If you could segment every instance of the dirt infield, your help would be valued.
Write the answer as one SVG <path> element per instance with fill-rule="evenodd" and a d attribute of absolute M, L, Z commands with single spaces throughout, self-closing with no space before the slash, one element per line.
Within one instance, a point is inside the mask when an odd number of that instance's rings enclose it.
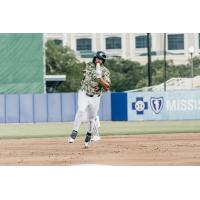
<path fill-rule="evenodd" d="M 122 136 L 104 136 L 99 142 L 93 142 L 89 149 L 84 149 L 83 142 L 84 138 L 79 136 L 74 144 L 69 144 L 66 142 L 66 138 L 45 138 L 23 139 L 14 139 L 0 140 L 0 165 L 41 165 L 47 166 L 52 165 L 72 165 L 89 164 L 112 165 L 191 165 L 200 165 L 200 134 L 197 133 L 193 134 L 165 134 Z"/>

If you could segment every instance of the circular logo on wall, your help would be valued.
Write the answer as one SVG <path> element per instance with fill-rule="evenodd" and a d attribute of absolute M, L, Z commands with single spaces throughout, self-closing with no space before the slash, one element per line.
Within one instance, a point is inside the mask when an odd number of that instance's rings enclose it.
<path fill-rule="evenodd" d="M 140 100 L 136 102 L 135 105 L 135 110 L 139 112 L 140 112 L 144 111 L 145 107 L 145 105 L 143 101 Z"/>

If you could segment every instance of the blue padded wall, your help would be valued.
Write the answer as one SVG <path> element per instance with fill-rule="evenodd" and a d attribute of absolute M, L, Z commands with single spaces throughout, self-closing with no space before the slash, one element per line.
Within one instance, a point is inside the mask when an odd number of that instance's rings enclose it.
<path fill-rule="evenodd" d="M 111 96 L 111 104 L 112 120 L 115 121 L 127 121 L 128 117 L 127 110 L 127 93 L 120 92 L 118 93 L 112 93 Z"/>
<path fill-rule="evenodd" d="M 101 98 L 101 102 L 100 105 L 99 114 L 100 120 L 105 120 L 103 121 L 111 120 L 111 93 L 109 92 L 106 93 L 105 92 Z"/>
<path fill-rule="evenodd" d="M 20 122 L 23 123 L 29 123 L 33 122 L 33 116 L 34 118 L 33 109 L 33 95 L 31 94 L 23 94 L 25 95 L 20 95 Z"/>
<path fill-rule="evenodd" d="M 48 122 L 60 122 L 62 121 L 61 112 L 62 114 L 61 109 L 62 109 L 61 102 L 61 94 L 47 94 L 47 106 L 48 118 Z"/>
<path fill-rule="evenodd" d="M 75 93 L 63 93 L 62 95 L 61 93 L 62 109 L 62 121 L 64 122 L 69 121 L 73 121 L 75 117 L 76 108 Z"/>
<path fill-rule="evenodd" d="M 35 94 L 33 100 L 34 105 L 33 106 L 34 111 L 33 114 L 34 112 L 33 121 L 36 122 L 47 122 L 48 118 L 47 120 L 47 98 L 46 94 Z"/>
<path fill-rule="evenodd" d="M 45 122 L 65 122 L 74 121 L 75 115 L 77 111 L 78 105 L 77 106 L 78 98 L 78 93 L 56 93 L 52 94 L 25 94 L 17 95 L 19 94 L 0 95 L 0 123 L 24 123 Z M 101 98 L 99 114 L 101 120 L 111 120 L 111 93 L 105 93 Z"/>
<path fill-rule="evenodd" d="M 5 106 L 5 102 L 6 104 L 5 99 L 5 95 L 0 95 L 0 109 L 1 107 L 0 112 L 0 123 L 5 123 L 6 121 L 6 114 L 5 111 L 6 113 Z"/>
<path fill-rule="evenodd" d="M 19 95 L 15 95 L 9 94 L 11 95 L 6 95 L 6 123 L 19 123 L 20 121 L 20 108 L 19 99 Z"/>

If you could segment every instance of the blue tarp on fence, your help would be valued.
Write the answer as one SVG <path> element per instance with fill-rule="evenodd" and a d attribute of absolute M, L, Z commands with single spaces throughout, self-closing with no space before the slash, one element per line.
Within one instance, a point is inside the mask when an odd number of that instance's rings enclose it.
<path fill-rule="evenodd" d="M 16 94 L 0 95 L 0 123 L 23 123 L 46 122 L 65 122 L 74 120 L 77 109 L 77 93 L 57 93 L 53 94 L 22 94 L 20 95 Z M 105 93 L 101 98 L 100 108 L 99 112 L 100 120 L 111 120 L 111 93 Z"/>

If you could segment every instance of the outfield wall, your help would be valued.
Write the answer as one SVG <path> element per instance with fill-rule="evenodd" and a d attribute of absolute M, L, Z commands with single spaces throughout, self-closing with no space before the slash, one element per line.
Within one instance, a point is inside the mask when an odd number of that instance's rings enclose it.
<path fill-rule="evenodd" d="M 77 110 L 77 93 L 58 93 L 54 94 L 29 94 L 15 95 L 17 94 L 0 95 L 0 123 L 23 123 L 46 122 L 62 122 L 73 121 Z M 111 93 L 106 93 L 101 98 L 99 115 L 101 120 L 111 120 Z"/>
<path fill-rule="evenodd" d="M 200 90 L 186 91 L 181 91 L 159 92 L 136 92 L 128 93 L 112 94 L 112 98 L 115 102 L 114 104 L 112 104 L 112 116 L 112 120 L 116 121 L 121 120 L 135 121 L 150 120 L 191 120 L 200 119 Z M 123 106 L 117 106 L 116 101 L 119 102 Z"/>
<path fill-rule="evenodd" d="M 160 92 L 149 92 L 127 93 L 120 92 L 118 93 L 105 93 L 101 98 L 99 114 L 100 120 L 107 121 L 132 121 L 155 120 L 191 120 L 200 119 L 200 90 L 193 91 Z M 26 94 L 18 95 L 16 94 L 0 95 L 0 123 L 23 123 L 46 122 L 68 122 L 74 120 L 77 109 L 77 93 L 57 93 L 53 94 Z"/>

